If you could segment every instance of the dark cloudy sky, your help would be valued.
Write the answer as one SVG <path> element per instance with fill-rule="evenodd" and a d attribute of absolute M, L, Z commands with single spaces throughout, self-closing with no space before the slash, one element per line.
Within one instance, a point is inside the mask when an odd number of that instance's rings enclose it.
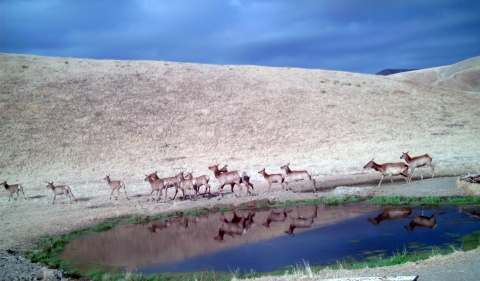
<path fill-rule="evenodd" d="M 0 51 L 6 53 L 29 54 L 100 59 L 159 60 L 216 64 L 247 64 L 271 66 L 313 68 L 368 73 L 375 73 L 386 68 L 424 68 L 448 65 L 469 58 L 480 55 L 480 1 L 476 0 L 315 0 L 310 1 L 294 0 L 193 0 L 189 1 L 115 0 L 1 0 L 0 39 Z"/>

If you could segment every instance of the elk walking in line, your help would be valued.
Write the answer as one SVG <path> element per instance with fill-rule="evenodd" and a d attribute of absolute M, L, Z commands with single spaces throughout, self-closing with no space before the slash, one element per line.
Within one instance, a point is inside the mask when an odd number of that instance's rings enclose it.
<path fill-rule="evenodd" d="M 415 214 L 413 221 L 411 221 L 409 225 L 404 227 L 406 228 L 408 232 L 412 232 L 416 226 L 417 227 L 434 228 L 437 226 L 436 218 L 435 220 L 437 214 L 436 210 L 435 210 L 433 215 L 429 217 L 424 216 L 424 209 L 422 209 L 422 215 L 420 216 L 419 217 L 414 209 L 414 216 Z"/>
<path fill-rule="evenodd" d="M 404 159 L 407 162 L 410 167 L 411 171 L 410 173 L 410 177 L 409 181 L 411 181 L 412 176 L 413 178 L 413 173 L 416 168 L 419 168 L 420 176 L 421 174 L 421 178 L 423 181 L 423 176 L 421 172 L 420 167 L 429 166 L 431 170 L 431 178 L 435 177 L 434 176 L 434 166 L 432 163 L 432 157 L 427 154 L 426 154 L 419 156 L 414 157 L 410 157 L 407 150 L 407 152 L 402 152 L 402 157 L 401 155 L 400 159 Z"/>
<path fill-rule="evenodd" d="M 71 204 L 72 202 L 72 196 L 77 202 L 77 200 L 73 194 L 70 187 L 67 185 L 59 185 L 57 186 L 53 185 L 53 182 L 47 182 L 47 187 L 46 185 L 47 190 L 49 188 L 53 191 L 54 195 L 54 198 L 52 204 L 54 204 L 55 200 L 57 195 L 65 195 L 69 197 L 70 201 Z"/>
<path fill-rule="evenodd" d="M 393 163 L 389 163 L 379 164 L 375 163 L 373 157 L 372 160 L 366 164 L 363 168 L 365 169 L 372 168 L 377 171 L 379 171 L 382 175 L 382 177 L 377 187 L 378 188 L 383 180 L 385 176 L 389 175 L 392 183 L 393 185 L 393 180 L 392 176 L 396 176 L 400 175 L 404 176 L 405 180 L 409 183 L 409 177 L 408 170 L 409 166 L 406 164 L 401 162 Z"/>
<path fill-rule="evenodd" d="M 290 163 L 289 163 L 279 168 L 285 170 L 287 176 L 286 177 L 285 182 L 287 186 L 287 191 L 288 189 L 288 185 L 290 181 L 295 181 L 296 185 L 298 181 L 305 180 L 309 180 L 313 182 L 313 186 L 314 192 L 313 190 L 314 194 L 316 190 L 316 181 L 310 175 L 306 170 L 300 170 L 292 171 L 289 167 Z M 292 190 L 291 187 L 290 190 Z"/>
<path fill-rule="evenodd" d="M 253 185 L 250 181 L 250 177 L 246 172 L 242 172 L 242 180 L 247 187 L 247 191 L 248 191 L 248 187 L 251 187 L 253 192 L 254 189 L 254 186 Z M 251 194 L 250 192 L 249 194 Z"/>
<path fill-rule="evenodd" d="M 161 198 L 161 196 L 162 190 L 167 188 L 167 184 L 165 180 L 157 177 L 156 179 L 153 179 L 152 174 L 150 175 L 146 175 L 144 181 L 148 181 L 150 183 L 152 191 L 151 191 L 150 195 L 152 196 L 152 195 L 156 190 L 157 196 L 157 203 Z M 165 204 L 166 202 L 166 195 L 165 193 Z"/>
<path fill-rule="evenodd" d="M 233 189 L 235 185 L 237 185 L 241 188 L 239 189 L 242 190 L 242 186 L 241 185 L 242 183 L 246 185 L 247 190 L 247 194 L 252 194 L 249 190 L 249 185 L 245 184 L 239 171 L 220 172 L 219 168 L 218 170 L 218 165 L 214 165 L 207 168 L 213 171 L 215 176 L 219 182 L 220 183 L 219 190 L 220 195 L 223 197 L 223 188 L 226 184 L 231 185 L 231 190 L 233 194 L 238 195 L 235 194 Z"/>
<path fill-rule="evenodd" d="M 178 180 L 182 190 L 186 191 L 187 189 L 192 190 L 193 194 L 194 194 L 193 198 L 191 197 L 192 200 L 196 200 L 197 198 L 197 191 L 196 187 L 197 183 L 195 178 L 192 177 L 186 178 L 185 177 L 183 173 L 183 171 L 176 176 Z M 184 196 L 185 198 L 185 194 L 184 192 Z"/>
<path fill-rule="evenodd" d="M 185 188 L 182 186 L 180 181 L 179 178 L 181 175 L 183 178 L 183 171 L 182 171 L 178 174 L 172 177 L 167 178 L 163 179 L 166 180 L 167 184 L 166 191 L 167 193 L 168 188 L 171 187 L 175 187 L 175 194 L 172 200 L 175 200 L 176 196 L 177 195 L 179 190 L 181 190 L 183 195 L 182 197 L 184 201 L 185 200 L 186 192 Z"/>
<path fill-rule="evenodd" d="M 267 181 L 269 185 L 269 187 L 268 191 L 271 192 L 271 187 L 273 183 L 279 183 L 282 185 L 282 189 L 285 190 L 284 182 L 285 180 L 285 176 L 282 174 L 267 174 L 265 170 L 265 168 L 262 169 L 262 170 L 257 173 L 264 175 L 263 176 Z"/>
<path fill-rule="evenodd" d="M 10 185 L 5 181 L 4 182 L 0 184 L 1 185 L 3 185 L 7 191 L 9 191 L 10 194 L 8 202 L 14 193 L 18 194 L 17 195 L 17 197 L 14 197 L 14 198 L 16 201 L 19 196 L 19 192 L 21 191 L 23 195 L 25 200 L 26 200 L 26 198 L 23 189 L 22 185 L 18 184 L 14 184 Z"/>
<path fill-rule="evenodd" d="M 309 228 L 311 227 L 313 223 L 315 218 L 317 218 L 317 216 L 318 206 L 315 206 L 315 210 L 313 214 L 308 218 L 306 218 L 300 217 L 298 207 L 297 205 L 297 209 L 298 217 L 296 218 L 291 217 L 292 222 L 291 223 L 288 230 L 284 231 L 286 233 L 293 236 L 295 234 L 293 233 L 295 228 Z"/>
<path fill-rule="evenodd" d="M 392 220 L 409 217 L 411 213 L 411 209 L 409 208 L 395 208 L 391 209 L 386 209 L 380 214 L 377 217 L 373 218 L 368 218 L 367 220 L 371 222 L 373 224 L 377 226 L 384 220 Z"/>
<path fill-rule="evenodd" d="M 117 199 L 120 194 L 120 189 L 123 188 L 127 198 L 128 201 L 129 199 L 128 194 L 127 194 L 124 181 L 118 180 L 111 181 L 113 180 L 111 180 L 109 175 L 105 175 L 107 176 L 103 179 L 106 180 L 111 189 L 110 200 L 115 190 L 117 190 L 117 195 L 115 198 L 116 201 Z"/>
<path fill-rule="evenodd" d="M 287 213 L 289 213 L 293 211 L 291 210 L 287 211 L 285 207 L 282 212 L 274 212 L 274 210 L 271 210 L 266 222 L 261 224 L 268 228 L 270 227 L 270 223 L 273 222 L 283 222 L 285 221 L 287 217 Z"/>
<path fill-rule="evenodd" d="M 202 175 L 197 177 L 193 177 L 192 172 L 190 172 L 185 176 L 186 180 L 190 178 L 195 179 L 196 184 L 195 185 L 195 190 L 197 194 L 197 196 L 200 195 L 200 188 L 201 186 L 205 186 L 205 192 L 203 193 L 203 197 L 205 197 L 208 189 L 208 194 L 211 194 L 210 189 L 209 181 L 210 179 L 208 175 Z"/>

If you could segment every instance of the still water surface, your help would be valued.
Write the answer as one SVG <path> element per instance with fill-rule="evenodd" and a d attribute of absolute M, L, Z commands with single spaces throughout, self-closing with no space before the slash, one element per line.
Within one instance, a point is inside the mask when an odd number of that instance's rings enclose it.
<path fill-rule="evenodd" d="M 432 247 L 447 247 L 452 245 L 458 250 L 461 246 L 460 237 L 471 233 L 480 229 L 480 219 L 474 210 L 480 206 L 457 206 L 384 208 L 377 205 L 361 203 L 354 203 L 335 206 L 306 206 L 280 208 L 252 212 L 244 211 L 218 213 L 197 217 L 186 217 L 165 221 L 151 222 L 145 225 L 120 225 L 109 231 L 79 238 L 69 243 L 59 257 L 77 263 L 84 268 L 100 267 L 105 269 L 114 268 L 143 273 L 201 271 L 208 270 L 232 272 L 237 270 L 263 272 L 286 268 L 307 262 L 311 265 L 330 265 L 340 261 L 364 261 L 380 255 L 387 257 L 405 249 L 410 252 L 431 251 Z M 292 228 L 293 223 L 299 226 Z"/>

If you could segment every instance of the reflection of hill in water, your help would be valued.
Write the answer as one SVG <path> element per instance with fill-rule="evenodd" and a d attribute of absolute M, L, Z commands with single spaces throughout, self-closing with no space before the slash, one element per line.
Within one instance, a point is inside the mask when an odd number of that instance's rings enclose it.
<path fill-rule="evenodd" d="M 198 223 L 189 223 L 188 228 L 174 222 L 169 228 L 161 230 L 157 229 L 157 233 L 150 233 L 147 227 L 151 225 L 122 225 L 106 232 L 80 238 L 68 244 L 60 258 L 82 263 L 116 267 L 124 267 L 128 269 L 139 268 L 154 264 L 158 264 L 180 260 L 203 254 L 211 253 L 249 243 L 284 235 L 290 224 L 290 217 L 283 222 L 272 222 L 269 229 L 262 225 L 266 220 L 271 210 L 255 212 L 254 226 L 241 236 L 225 236 L 225 242 L 218 242 L 212 238 L 218 234 L 218 230 L 222 223 L 220 213 L 199 217 Z M 312 228 L 318 227 L 349 219 L 379 208 L 373 204 L 349 204 L 348 205 L 319 207 L 316 219 Z M 301 217 L 309 217 L 314 210 L 314 206 L 300 206 L 299 211 Z M 289 207 L 294 210 L 288 215 L 298 218 L 297 207 Z M 225 216 L 229 221 L 233 216 L 232 212 L 226 212 Z M 247 211 L 238 211 L 236 215 L 247 215 Z M 300 229 L 295 229 L 295 234 L 306 230 Z"/>

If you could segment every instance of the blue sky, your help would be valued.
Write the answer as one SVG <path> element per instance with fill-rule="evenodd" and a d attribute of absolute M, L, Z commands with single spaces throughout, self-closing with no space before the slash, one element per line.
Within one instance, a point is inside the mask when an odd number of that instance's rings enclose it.
<path fill-rule="evenodd" d="M 163 1 L 141 0 L 1 0 L 0 36 L 0 51 L 4 53 L 29 54 L 99 59 L 154 60 L 216 64 L 240 64 L 288 67 L 314 68 L 365 73 L 375 73 L 386 68 L 425 68 L 447 65 L 480 55 L 480 0 L 403 0 L 399 1 L 381 0 L 325 0 L 309 1 L 295 0 L 259 1 L 247 0 Z"/>

